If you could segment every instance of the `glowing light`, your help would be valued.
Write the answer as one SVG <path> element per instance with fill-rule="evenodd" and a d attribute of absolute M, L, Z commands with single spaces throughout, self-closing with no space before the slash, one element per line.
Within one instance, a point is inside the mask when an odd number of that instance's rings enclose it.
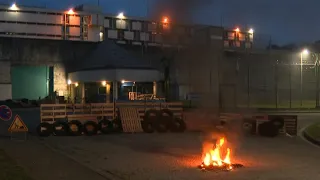
<path fill-rule="evenodd" d="M 238 28 L 235 29 L 236 32 L 240 32 L 240 29 Z"/>
<path fill-rule="evenodd" d="M 73 81 L 69 80 L 67 82 L 68 85 L 72 84 L 72 82 Z"/>
<path fill-rule="evenodd" d="M 117 18 L 122 19 L 126 18 L 125 17 L 123 12 L 122 12 L 118 14 Z"/>
<path fill-rule="evenodd" d="M 168 17 L 164 17 L 162 22 L 165 24 L 169 23 L 169 18 Z"/>
<path fill-rule="evenodd" d="M 122 80 L 121 83 L 124 84 L 125 82 L 125 80 Z"/>
<path fill-rule="evenodd" d="M 17 3 L 13 3 L 9 8 L 11 10 L 19 10 L 19 9 L 16 4 Z"/>
<path fill-rule="evenodd" d="M 74 14 L 74 10 L 73 9 L 69 9 L 68 14 Z"/>
<path fill-rule="evenodd" d="M 76 87 L 80 86 L 79 85 L 76 81 L 75 86 Z"/>
<path fill-rule="evenodd" d="M 255 33 L 254 32 L 254 31 L 251 27 L 251 30 L 250 28 L 248 32 L 251 34 Z"/>
<path fill-rule="evenodd" d="M 305 55 L 308 55 L 309 53 L 308 49 L 304 49 L 301 53 Z"/>
<path fill-rule="evenodd" d="M 106 86 L 107 82 L 106 84 L 106 81 L 103 81 L 101 82 L 102 86 Z"/>

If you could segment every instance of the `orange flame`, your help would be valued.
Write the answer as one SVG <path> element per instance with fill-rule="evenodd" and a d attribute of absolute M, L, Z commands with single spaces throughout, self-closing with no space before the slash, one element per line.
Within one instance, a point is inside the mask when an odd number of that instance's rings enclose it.
<path fill-rule="evenodd" d="M 231 152 L 230 148 L 227 148 L 226 150 L 226 154 L 224 158 L 222 156 L 223 145 L 225 144 L 225 138 L 220 138 L 216 143 L 215 148 L 206 153 L 203 160 L 203 164 L 206 166 L 210 166 L 211 165 L 216 166 L 220 166 L 227 165 L 228 167 L 228 169 L 232 169 L 230 156 Z"/>

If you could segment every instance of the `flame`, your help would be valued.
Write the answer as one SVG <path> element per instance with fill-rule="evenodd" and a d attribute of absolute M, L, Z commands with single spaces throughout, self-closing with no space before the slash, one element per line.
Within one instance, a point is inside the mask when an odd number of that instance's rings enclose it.
<path fill-rule="evenodd" d="M 206 153 L 205 154 L 203 161 L 203 165 L 201 166 L 212 166 L 210 165 L 217 166 L 222 166 L 226 165 L 228 170 L 231 170 L 232 168 L 230 156 L 231 152 L 230 148 L 226 148 L 226 152 L 224 157 L 222 157 L 222 152 L 224 148 L 225 142 L 225 138 L 220 138 L 216 143 L 215 148 Z"/>

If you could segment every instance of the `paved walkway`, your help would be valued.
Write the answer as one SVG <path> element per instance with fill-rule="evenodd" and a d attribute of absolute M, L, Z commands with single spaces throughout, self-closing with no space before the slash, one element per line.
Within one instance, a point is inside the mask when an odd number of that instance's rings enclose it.
<path fill-rule="evenodd" d="M 18 164 L 23 167 L 28 174 L 35 180 L 89 180 L 108 180 L 100 175 L 68 158 L 57 153 L 49 149 L 37 141 L 35 137 L 31 137 L 29 141 L 22 141 L 12 140 L 5 138 L 0 138 L 0 147 L 5 150 L 8 155 L 17 161 Z"/>

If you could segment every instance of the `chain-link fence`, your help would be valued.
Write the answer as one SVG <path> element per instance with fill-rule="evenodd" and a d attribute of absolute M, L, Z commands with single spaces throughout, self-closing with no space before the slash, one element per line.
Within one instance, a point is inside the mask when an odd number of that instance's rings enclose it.
<path fill-rule="evenodd" d="M 317 104 L 318 95 L 317 95 L 319 83 L 318 67 L 317 63 L 313 62 L 312 63 L 303 61 L 293 55 L 294 53 L 289 56 L 281 57 L 273 55 L 268 55 L 249 55 L 249 54 L 236 57 L 226 58 L 222 64 L 228 64 L 228 68 L 223 67 L 222 83 L 219 85 L 224 87 L 224 84 L 230 84 L 230 81 L 224 77 L 229 76 L 229 80 L 233 78 L 236 80 L 233 86 L 228 86 L 229 90 L 224 89 L 220 92 L 222 107 L 228 108 L 232 107 L 264 108 L 315 108 Z M 233 103 L 227 102 L 231 99 L 224 99 L 224 97 L 230 97 L 231 93 L 230 92 L 234 92 L 234 98 Z M 230 73 L 230 69 L 233 65 L 233 73 Z M 230 88 L 235 90 L 230 91 Z"/>

